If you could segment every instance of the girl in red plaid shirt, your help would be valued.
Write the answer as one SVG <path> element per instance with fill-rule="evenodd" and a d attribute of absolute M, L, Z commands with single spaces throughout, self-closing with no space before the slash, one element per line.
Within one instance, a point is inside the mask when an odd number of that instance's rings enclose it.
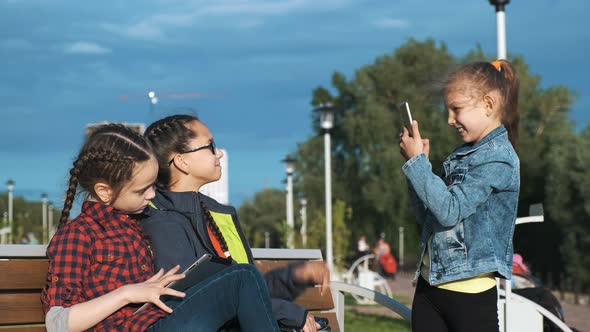
<path fill-rule="evenodd" d="M 99 127 L 90 135 L 73 164 L 70 180 L 59 228 L 48 247 L 49 268 L 46 285 L 41 295 L 48 331 L 185 331 L 215 331 L 230 319 L 237 318 L 244 331 L 278 331 L 278 327 L 272 314 L 266 285 L 256 269 L 242 265 L 233 265 L 182 293 L 164 286 L 170 282 L 184 278 L 184 274 L 178 274 L 178 265 L 168 271 L 161 270 L 155 273 L 151 253 L 134 216 L 142 212 L 154 195 L 153 187 L 158 171 L 158 165 L 147 142 L 140 134 L 122 125 L 111 124 Z M 79 216 L 71 220 L 67 220 L 79 185 L 87 195 Z M 153 304 L 149 309 L 134 313 L 145 302 Z M 159 298 L 163 295 L 174 296 L 174 300 L 164 302 Z"/>

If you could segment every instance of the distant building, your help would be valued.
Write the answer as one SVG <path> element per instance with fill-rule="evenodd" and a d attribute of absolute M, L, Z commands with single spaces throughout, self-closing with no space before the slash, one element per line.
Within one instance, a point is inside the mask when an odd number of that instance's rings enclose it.
<path fill-rule="evenodd" d="M 220 149 L 223 153 L 223 157 L 220 161 L 222 169 L 222 176 L 218 181 L 207 184 L 201 187 L 200 192 L 204 194 L 213 198 L 219 202 L 223 204 L 229 204 L 229 184 L 228 173 L 229 175 L 228 166 L 228 154 L 226 150 Z"/>
<path fill-rule="evenodd" d="M 122 124 L 136 131 L 141 134 L 145 133 L 145 125 L 142 123 L 134 123 L 120 122 L 120 124 Z M 98 126 L 99 126 L 111 123 L 111 122 L 106 121 L 102 121 L 97 123 L 87 124 L 86 127 L 85 133 L 87 138 Z"/>

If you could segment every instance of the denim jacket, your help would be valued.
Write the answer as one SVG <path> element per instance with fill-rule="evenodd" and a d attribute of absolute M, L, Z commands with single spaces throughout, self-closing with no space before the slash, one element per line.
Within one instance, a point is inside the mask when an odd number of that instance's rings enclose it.
<path fill-rule="evenodd" d="M 430 257 L 430 272 L 428 282 L 432 285 L 463 279 L 486 273 L 493 273 L 507 279 L 511 278 L 513 249 L 512 242 L 516 217 L 520 185 L 519 160 L 508 138 L 507 131 L 504 126 L 499 126 L 478 142 L 470 144 L 463 144 L 454 150 L 443 163 L 443 172 L 441 178 L 432 173 L 432 166 L 424 154 L 416 155 L 405 163 L 402 169 L 407 177 L 412 204 L 416 214 L 418 223 L 422 226 L 421 243 L 421 253 L 416 274 L 418 278 L 428 239 L 432 238 Z"/>

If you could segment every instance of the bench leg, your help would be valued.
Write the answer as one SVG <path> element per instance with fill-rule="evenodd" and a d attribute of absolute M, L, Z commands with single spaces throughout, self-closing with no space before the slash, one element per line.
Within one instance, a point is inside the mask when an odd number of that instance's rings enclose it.
<path fill-rule="evenodd" d="M 332 297 L 334 300 L 336 315 L 338 321 L 340 332 L 344 332 L 344 317 L 345 311 L 344 313 L 345 306 L 344 293 L 334 290 L 332 292 Z"/>

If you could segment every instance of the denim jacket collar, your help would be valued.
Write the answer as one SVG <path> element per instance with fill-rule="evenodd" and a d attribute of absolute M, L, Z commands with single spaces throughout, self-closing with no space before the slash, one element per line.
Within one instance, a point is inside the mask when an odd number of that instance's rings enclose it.
<path fill-rule="evenodd" d="M 504 125 L 500 125 L 485 136 L 479 141 L 475 143 L 467 143 L 462 145 L 458 147 L 452 155 L 465 155 L 473 152 L 477 150 L 482 146 L 502 135 L 507 135 L 507 131 Z"/>

